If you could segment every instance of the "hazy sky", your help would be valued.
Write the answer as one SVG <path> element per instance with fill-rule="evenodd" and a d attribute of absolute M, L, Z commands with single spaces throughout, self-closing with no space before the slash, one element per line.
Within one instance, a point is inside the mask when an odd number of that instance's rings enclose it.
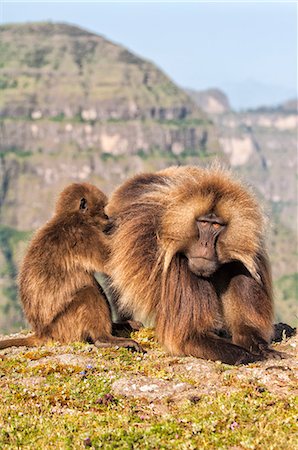
<path fill-rule="evenodd" d="M 297 95 L 297 4 L 292 2 L 269 3 L 261 2 L 176 3 L 90 2 L 17 2 L 0 0 L 0 18 L 2 23 L 48 20 L 73 23 L 103 35 L 113 41 L 120 43 L 141 56 L 154 62 L 168 74 L 178 85 L 199 89 L 218 87 L 224 89 L 228 94 L 234 107 L 256 106 L 264 103 L 273 104 Z"/>

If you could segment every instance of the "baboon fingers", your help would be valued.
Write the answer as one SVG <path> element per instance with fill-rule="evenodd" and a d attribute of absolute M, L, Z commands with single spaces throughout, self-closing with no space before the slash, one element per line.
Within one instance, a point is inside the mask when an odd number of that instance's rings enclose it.
<path fill-rule="evenodd" d="M 131 339 L 121 338 L 116 338 L 111 336 L 111 338 L 106 338 L 102 340 L 100 339 L 95 340 L 94 345 L 98 348 L 109 348 L 114 347 L 118 348 L 123 347 L 139 353 L 146 353 L 146 352 L 141 345 L 137 342 Z"/>
<path fill-rule="evenodd" d="M 144 327 L 143 323 L 139 321 L 129 320 L 128 319 L 128 323 L 131 327 L 133 331 L 138 331 L 142 328 L 144 328 Z"/>
<path fill-rule="evenodd" d="M 271 359 L 286 359 L 289 357 L 286 353 L 277 351 L 269 347 L 267 343 L 263 340 L 259 341 L 258 343 L 254 336 L 252 339 L 254 341 L 254 345 L 250 348 L 249 349 L 250 352 L 255 355 L 259 355 L 262 360 Z M 243 347 L 247 348 L 246 346 Z"/>
<path fill-rule="evenodd" d="M 261 355 L 258 355 L 247 352 L 243 352 L 239 358 L 235 360 L 235 362 L 231 364 L 238 366 L 236 365 L 245 365 L 256 362 L 261 361 L 264 359 Z"/>
<path fill-rule="evenodd" d="M 125 342 L 121 342 L 119 346 L 130 349 L 131 351 L 135 352 L 144 353 L 142 354 L 146 353 L 146 351 L 138 342 L 131 339 L 127 339 Z"/>
<path fill-rule="evenodd" d="M 282 352 L 267 348 L 267 349 L 262 352 L 261 354 L 264 360 L 265 359 L 276 359 L 274 360 L 286 359 L 290 358 L 290 355 L 289 355 L 284 352 Z"/>
<path fill-rule="evenodd" d="M 120 335 L 121 337 L 121 333 L 125 334 L 126 333 L 130 333 L 135 331 L 139 331 L 142 327 L 143 329 L 143 324 L 140 322 L 132 320 L 126 320 L 128 321 L 121 322 L 117 322 L 112 324 L 112 334 L 117 336 Z"/>

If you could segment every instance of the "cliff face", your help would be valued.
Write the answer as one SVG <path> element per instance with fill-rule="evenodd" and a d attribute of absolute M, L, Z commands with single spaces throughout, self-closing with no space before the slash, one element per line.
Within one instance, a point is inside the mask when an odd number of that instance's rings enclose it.
<path fill-rule="evenodd" d="M 246 112 L 235 114 L 231 113 L 218 118 L 217 125 L 219 130 L 221 147 L 228 157 L 232 166 L 255 186 L 271 206 L 272 210 L 277 213 L 282 223 L 294 231 L 297 231 L 297 141 L 298 119 L 297 114 L 282 112 L 259 112 Z"/>
<path fill-rule="evenodd" d="M 188 123 L 184 121 L 179 124 L 153 121 L 123 121 L 116 123 L 111 122 L 77 123 L 69 121 L 53 122 L 48 120 L 31 121 L 4 119 L 0 128 L 0 137 L 2 144 L 2 151 L 0 157 L 1 188 L 0 207 L 0 219 L 3 224 L 22 230 L 31 230 L 43 223 L 49 216 L 49 203 L 62 187 L 74 180 L 92 180 L 108 193 L 127 176 L 137 171 L 157 169 L 166 165 L 201 157 L 208 160 L 214 152 L 210 146 L 218 150 L 218 143 L 215 139 L 213 127 L 208 121 L 203 124 L 199 119 L 194 119 Z"/>

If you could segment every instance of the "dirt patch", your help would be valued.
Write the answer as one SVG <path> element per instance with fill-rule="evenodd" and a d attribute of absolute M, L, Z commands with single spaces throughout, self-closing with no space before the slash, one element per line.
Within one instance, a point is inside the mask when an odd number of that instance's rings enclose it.
<path fill-rule="evenodd" d="M 69 366 L 82 367 L 82 368 L 89 367 L 94 367 L 94 359 L 84 356 L 67 353 L 65 354 L 59 354 L 51 356 L 46 356 L 37 360 L 28 362 L 28 367 L 33 367 L 44 364 L 57 364 Z"/>
<path fill-rule="evenodd" d="M 179 398 L 188 396 L 193 392 L 193 388 L 190 384 L 182 382 L 175 382 L 163 380 L 156 378 L 147 377 L 141 376 L 143 377 L 124 377 L 116 381 L 112 385 L 112 391 L 116 394 L 137 398 L 144 398 L 148 400 L 158 400 L 166 398 Z"/>

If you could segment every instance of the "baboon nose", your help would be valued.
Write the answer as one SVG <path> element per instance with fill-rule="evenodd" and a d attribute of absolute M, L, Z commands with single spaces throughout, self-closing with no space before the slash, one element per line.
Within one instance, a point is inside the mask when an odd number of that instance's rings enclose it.
<path fill-rule="evenodd" d="M 106 221 L 106 225 L 104 226 L 104 230 L 102 230 L 106 233 L 108 233 L 112 230 L 113 226 L 113 220 L 109 219 Z"/>

